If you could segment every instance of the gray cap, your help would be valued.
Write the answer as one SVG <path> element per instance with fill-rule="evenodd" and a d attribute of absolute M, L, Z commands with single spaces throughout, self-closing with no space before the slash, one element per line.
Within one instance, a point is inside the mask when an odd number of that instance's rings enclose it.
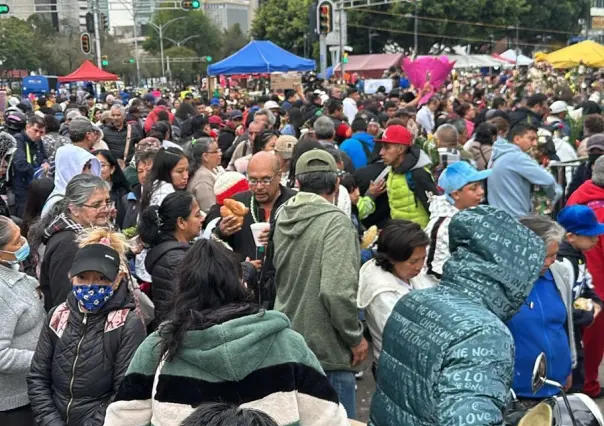
<path fill-rule="evenodd" d="M 78 116 L 73 118 L 69 126 L 70 131 L 75 133 L 82 134 L 92 131 L 97 132 L 101 132 L 100 128 L 92 123 L 88 118 L 82 116 Z"/>
<path fill-rule="evenodd" d="M 78 109 L 69 109 L 65 117 L 67 121 L 72 120 L 77 117 L 81 117 L 82 115 Z"/>
<path fill-rule="evenodd" d="M 298 160 L 296 164 L 295 173 L 296 176 L 307 173 L 320 172 L 330 172 L 337 173 L 338 169 L 334 157 L 327 151 L 320 149 L 314 149 L 303 154 Z M 316 164 L 310 165 L 310 163 L 315 162 L 320 162 L 323 164 Z"/>

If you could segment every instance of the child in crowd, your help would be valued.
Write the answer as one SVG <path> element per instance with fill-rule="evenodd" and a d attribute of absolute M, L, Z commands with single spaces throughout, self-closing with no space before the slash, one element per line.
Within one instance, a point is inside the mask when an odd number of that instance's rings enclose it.
<path fill-rule="evenodd" d="M 591 325 L 602 308 L 602 302 L 594 290 L 592 283 L 592 277 L 586 266 L 586 261 L 584 253 L 592 249 L 598 243 L 598 237 L 604 233 L 604 224 L 599 223 L 593 210 L 585 205 L 573 205 L 563 209 L 558 216 L 558 221 L 567 231 L 564 242 L 560 246 L 557 259 L 567 267 L 573 280 L 573 312 L 575 343 L 577 354 L 577 365 L 573 371 L 572 390 L 581 392 L 584 382 L 584 354 L 582 342 L 582 329 Z"/>

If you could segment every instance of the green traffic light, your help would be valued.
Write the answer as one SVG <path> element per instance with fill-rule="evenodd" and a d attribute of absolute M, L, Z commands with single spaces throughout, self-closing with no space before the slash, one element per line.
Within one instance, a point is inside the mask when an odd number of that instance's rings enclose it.
<path fill-rule="evenodd" d="M 6 4 L 0 4 L 0 14 L 8 14 L 10 10 L 9 6 Z"/>
<path fill-rule="evenodd" d="M 206 59 L 207 62 L 212 62 L 212 58 L 211 56 L 207 56 Z"/>
<path fill-rule="evenodd" d="M 199 9 L 201 5 L 200 3 L 201 2 L 197 0 L 193 0 L 191 3 L 192 10 L 193 9 Z"/>
<path fill-rule="evenodd" d="M 107 60 L 102 60 L 101 64 L 103 65 L 101 66 L 107 66 L 109 65 L 109 61 Z"/>
<path fill-rule="evenodd" d="M 130 64 L 134 64 L 135 63 L 135 59 L 131 58 L 130 57 L 129 62 Z"/>

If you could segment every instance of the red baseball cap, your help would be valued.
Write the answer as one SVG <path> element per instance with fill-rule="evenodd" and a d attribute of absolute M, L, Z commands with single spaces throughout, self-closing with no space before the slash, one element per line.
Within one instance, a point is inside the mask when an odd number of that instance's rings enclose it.
<path fill-rule="evenodd" d="M 215 115 L 211 115 L 208 120 L 210 124 L 218 125 L 222 125 L 223 123 L 222 119 L 219 116 Z"/>
<path fill-rule="evenodd" d="M 379 143 L 399 144 L 409 146 L 412 144 L 413 137 L 411 133 L 404 126 L 398 125 L 392 125 L 388 127 L 383 131 L 382 138 L 375 141 Z"/>

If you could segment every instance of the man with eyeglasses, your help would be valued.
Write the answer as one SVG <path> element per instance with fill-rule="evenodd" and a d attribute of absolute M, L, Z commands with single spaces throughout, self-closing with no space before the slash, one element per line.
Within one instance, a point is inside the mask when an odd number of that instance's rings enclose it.
<path fill-rule="evenodd" d="M 29 186 L 33 180 L 34 174 L 37 170 L 41 168 L 48 171 L 50 166 L 43 145 L 42 138 L 46 132 L 46 125 L 44 119 L 36 115 L 32 115 L 28 120 L 25 130 L 14 136 L 17 142 L 17 149 L 14 155 L 12 167 L 13 178 L 12 187 L 15 197 L 15 216 L 22 217 L 27 199 L 27 195 Z"/>
<path fill-rule="evenodd" d="M 269 227 L 260 237 L 266 246 L 257 248 L 251 229 L 251 224 L 266 222 L 273 228 L 276 213 L 280 206 L 295 195 L 296 191 L 280 185 L 281 177 L 279 160 L 276 156 L 268 152 L 259 152 L 250 159 L 247 172 L 248 176 L 249 191 L 242 192 L 232 197 L 249 208 L 249 213 L 245 216 L 242 224 L 234 217 L 224 217 L 215 229 L 215 235 L 230 245 L 234 252 L 238 254 L 241 261 L 248 259 L 252 260 L 257 269 L 261 269 L 258 285 L 256 292 L 258 299 L 266 308 L 271 308 L 274 301 L 274 290 L 272 266 L 272 250 L 269 244 Z"/>

